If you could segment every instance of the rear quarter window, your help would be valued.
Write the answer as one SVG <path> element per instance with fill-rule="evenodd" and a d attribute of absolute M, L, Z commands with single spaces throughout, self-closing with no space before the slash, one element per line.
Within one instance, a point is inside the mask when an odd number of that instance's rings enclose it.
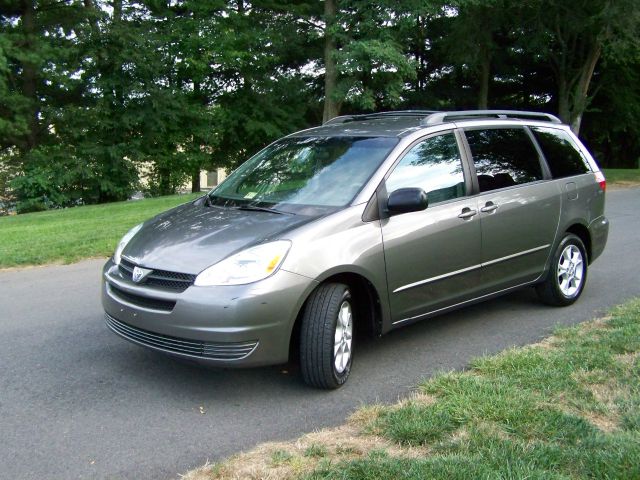
<path fill-rule="evenodd" d="M 554 178 L 559 178 L 577 175 L 589 172 L 590 168 L 587 162 L 567 132 L 558 129 L 541 127 L 530 127 L 543 152 L 550 170 Z"/>

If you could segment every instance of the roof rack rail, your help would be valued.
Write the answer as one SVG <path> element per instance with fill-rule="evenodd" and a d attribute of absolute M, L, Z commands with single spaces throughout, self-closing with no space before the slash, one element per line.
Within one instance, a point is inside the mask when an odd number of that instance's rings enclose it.
<path fill-rule="evenodd" d="M 388 117 L 426 117 L 438 113 L 437 111 L 429 110 L 403 110 L 399 111 L 391 111 L 371 113 L 352 115 L 347 115 L 335 117 L 325 122 L 324 125 L 331 124 L 339 124 L 357 121 Z"/>
<path fill-rule="evenodd" d="M 560 119 L 554 115 L 540 112 L 509 110 L 463 110 L 461 111 L 436 112 L 423 119 L 420 123 L 424 126 L 436 125 L 447 121 L 466 120 L 481 118 L 516 119 L 545 121 L 558 124 L 563 123 Z"/>

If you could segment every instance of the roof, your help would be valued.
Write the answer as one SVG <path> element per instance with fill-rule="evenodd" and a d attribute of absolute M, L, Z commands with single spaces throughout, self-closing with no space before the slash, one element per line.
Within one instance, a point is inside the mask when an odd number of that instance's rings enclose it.
<path fill-rule="evenodd" d="M 363 136 L 386 137 L 396 137 L 409 132 L 422 128 L 420 124 L 421 117 L 398 116 L 388 116 L 368 119 L 356 120 L 340 123 L 328 122 L 321 126 L 294 133 L 290 136 Z"/>
<path fill-rule="evenodd" d="M 375 136 L 396 137 L 405 135 L 422 128 L 450 123 L 474 120 L 498 120 L 502 119 L 544 122 L 559 124 L 563 123 L 553 115 L 539 112 L 506 110 L 471 110 L 442 112 L 415 110 L 408 111 L 397 111 L 383 112 L 359 115 L 350 115 L 333 118 L 321 126 L 294 133 L 290 136 Z"/>

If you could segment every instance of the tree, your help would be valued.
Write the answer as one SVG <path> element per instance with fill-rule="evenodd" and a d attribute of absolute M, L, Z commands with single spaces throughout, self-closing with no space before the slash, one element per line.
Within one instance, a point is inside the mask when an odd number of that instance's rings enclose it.
<path fill-rule="evenodd" d="M 559 0 L 520 2 L 513 0 L 374 0 L 221 0 L 0 0 L 0 197 L 16 196 L 21 211 L 125 199 L 138 187 L 139 170 L 147 173 L 149 194 L 171 193 L 191 178 L 192 191 L 200 191 L 199 173 L 202 168 L 233 168 L 278 137 L 340 114 L 399 108 L 523 108 L 556 112 L 578 132 L 584 120 L 584 134 L 605 164 L 634 164 L 640 149 L 638 121 L 639 12 L 633 0 L 582 0 L 569 4 Z"/>
<path fill-rule="evenodd" d="M 582 0 L 571 2 L 560 0 L 538 0 L 522 4 L 524 19 L 531 20 L 532 30 L 526 30 L 522 38 L 522 46 L 526 43 L 528 51 L 537 51 L 551 67 L 555 76 L 558 111 L 561 119 L 570 125 L 575 133 L 579 132 L 583 115 L 593 95 L 591 86 L 596 68 L 603 57 L 629 58 L 635 54 L 640 46 L 640 13 L 635 0 Z"/>
<path fill-rule="evenodd" d="M 471 79 L 471 84 L 477 91 L 476 107 L 480 109 L 487 109 L 489 105 L 489 91 L 497 56 L 508 54 L 509 47 L 504 41 L 509 35 L 510 2 L 502 0 L 483 1 L 473 0 L 461 1 L 454 16 L 450 6 L 446 8 L 448 13 L 445 17 L 448 28 L 441 46 L 449 52 L 450 57 L 455 63 L 463 65 L 468 69 Z M 502 36 L 503 42 L 498 41 Z"/>
<path fill-rule="evenodd" d="M 606 162 L 606 166 L 613 168 L 640 168 L 640 100 L 640 60 L 621 63 L 611 60 L 607 60 L 596 70 L 594 81 L 599 87 L 597 93 L 593 98 L 585 115 L 582 124 L 581 134 L 584 138 L 600 164 Z"/>
<path fill-rule="evenodd" d="M 213 154 L 213 163 L 219 166 L 234 167 L 277 138 L 309 124 L 308 116 L 315 116 L 317 105 L 313 98 L 314 77 L 304 72 L 303 68 L 319 56 L 321 50 L 316 25 L 310 19 L 316 18 L 313 7 L 303 2 L 239 1 L 228 6 L 224 15 L 217 19 L 210 44 L 214 51 L 208 78 L 217 142 Z"/>
<path fill-rule="evenodd" d="M 10 90 L 3 103 L 2 114 L 4 123 L 1 158 L 10 175 L 11 190 L 17 194 L 20 209 L 26 210 L 44 208 L 47 203 L 72 201 L 68 194 L 82 182 L 77 176 L 80 165 L 71 164 L 73 146 L 69 145 L 63 140 L 67 127 L 58 123 L 67 107 L 81 104 L 82 81 L 79 76 L 82 60 L 80 49 L 84 9 L 81 4 L 74 2 L 69 3 L 50 0 L 26 0 L 19 2 L 4 2 L 1 24 L 4 54 L 3 82 Z"/>
<path fill-rule="evenodd" d="M 336 0 L 325 0 L 324 5 L 324 21 L 325 25 L 324 32 L 324 61 L 325 69 L 324 92 L 324 98 L 323 123 L 339 115 L 339 101 L 336 97 L 337 81 L 337 68 L 335 55 L 337 51 L 336 38 L 336 30 L 337 26 L 336 21 Z"/>
<path fill-rule="evenodd" d="M 397 106 L 402 102 L 405 84 L 415 78 L 415 66 L 413 60 L 405 55 L 402 41 L 398 36 L 397 21 L 406 11 L 403 3 L 390 0 L 365 1 L 361 0 L 332 0 L 325 3 L 324 56 L 325 71 L 324 110 L 323 120 L 325 121 L 339 114 L 345 104 L 350 111 L 369 111 Z"/>

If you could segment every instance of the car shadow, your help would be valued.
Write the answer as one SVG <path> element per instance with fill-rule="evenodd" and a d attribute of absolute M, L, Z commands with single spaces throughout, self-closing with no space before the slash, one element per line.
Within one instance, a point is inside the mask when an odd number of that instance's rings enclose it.
<path fill-rule="evenodd" d="M 524 289 L 499 298 L 461 309 L 397 329 L 379 338 L 365 337 L 357 338 L 354 347 L 354 364 L 349 382 L 340 391 L 360 390 L 376 391 L 375 383 L 381 381 L 407 390 L 419 381 L 438 371 L 460 368 L 467 365 L 470 353 L 482 354 L 503 347 L 502 343 L 491 338 L 501 338 L 513 329 L 513 317 L 530 316 L 533 311 L 548 312 L 548 308 L 539 303 L 532 289 Z M 108 347 L 98 357 L 107 362 L 122 375 L 127 376 L 136 384 L 144 384 L 168 392 L 173 391 L 190 392 L 211 398 L 240 397 L 249 392 L 266 398 L 285 393 L 300 396 L 321 396 L 327 393 L 304 385 L 298 366 L 294 363 L 275 366 L 245 369 L 208 367 L 192 362 L 171 357 L 136 346 L 114 336 L 107 343 Z M 487 341 L 478 343 L 477 339 L 484 337 Z"/>

